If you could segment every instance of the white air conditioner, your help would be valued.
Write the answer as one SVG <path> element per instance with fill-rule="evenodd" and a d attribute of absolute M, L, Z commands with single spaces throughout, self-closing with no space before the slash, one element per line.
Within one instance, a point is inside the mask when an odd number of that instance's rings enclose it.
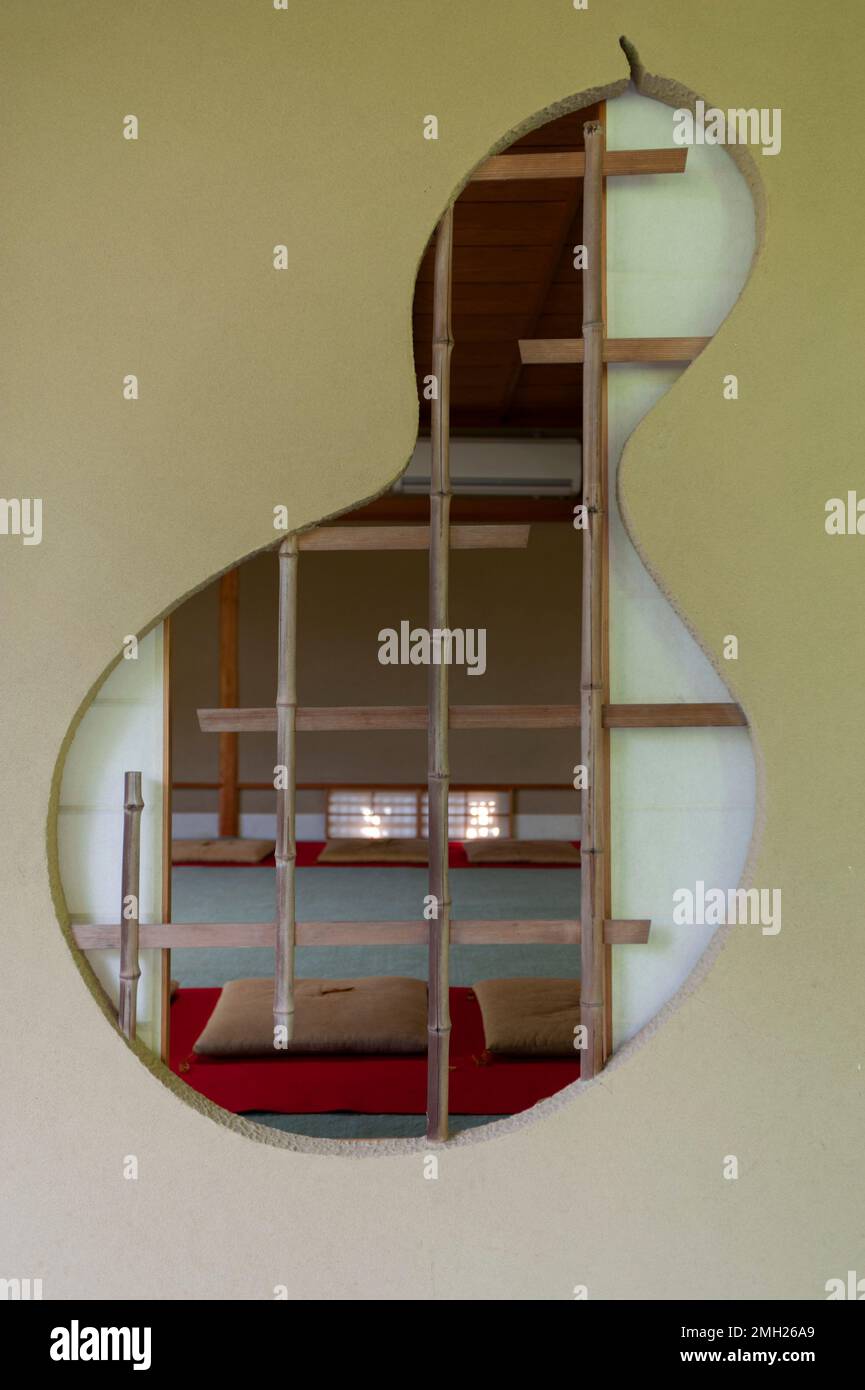
<path fill-rule="evenodd" d="M 450 443 L 451 486 L 454 494 L 471 495 L 517 495 L 529 497 L 560 496 L 579 493 L 581 486 L 581 448 L 577 440 L 521 438 L 512 439 L 452 439 Z M 430 440 L 420 439 L 405 473 L 395 486 L 394 491 L 405 494 L 428 493 L 430 485 Z"/>

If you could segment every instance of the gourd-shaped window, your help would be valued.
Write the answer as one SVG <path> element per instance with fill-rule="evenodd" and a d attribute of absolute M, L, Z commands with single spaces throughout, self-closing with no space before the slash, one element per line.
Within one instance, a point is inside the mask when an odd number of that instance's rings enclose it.
<path fill-rule="evenodd" d="M 754 253 L 754 209 L 745 182 L 723 148 L 675 146 L 671 110 L 633 93 L 542 125 L 479 169 L 444 217 L 420 265 L 413 313 L 421 429 L 412 462 L 389 494 L 326 526 L 288 537 L 190 599 L 121 661 L 84 717 L 64 768 L 59 827 L 62 878 L 72 926 L 124 1031 L 164 1060 L 179 1080 L 225 1110 L 290 1134 L 338 1139 L 452 1135 L 527 1110 L 600 1070 L 676 991 L 705 949 L 719 919 L 678 911 L 686 897 L 737 888 L 754 820 L 754 767 L 746 719 L 718 673 L 735 656 L 735 634 L 717 634 L 710 662 L 651 578 L 624 528 L 617 501 L 618 466 L 629 435 L 710 340 L 738 296 Z"/>

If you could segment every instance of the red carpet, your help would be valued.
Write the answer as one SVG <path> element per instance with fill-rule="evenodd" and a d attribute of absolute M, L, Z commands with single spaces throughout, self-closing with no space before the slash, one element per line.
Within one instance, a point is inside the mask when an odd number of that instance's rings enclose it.
<path fill-rule="evenodd" d="M 171 1069 L 192 1088 L 230 1112 L 256 1111 L 293 1114 L 345 1111 L 370 1114 L 424 1114 L 426 1105 L 426 1055 L 361 1057 L 326 1055 L 264 1058 L 252 1061 L 197 1057 L 191 1049 L 219 999 L 220 989 L 181 989 L 171 1007 Z M 579 1059 L 498 1059 L 482 1064 L 484 1040 L 480 1009 L 470 988 L 450 990 L 452 1024 L 450 1094 L 451 1114 L 506 1115 L 522 1111 L 578 1079 Z"/>
<path fill-rule="evenodd" d="M 577 864 L 498 864 L 491 866 L 471 865 L 466 856 L 463 842 L 449 842 L 449 868 L 508 868 L 539 869 L 562 868 L 579 869 Z M 297 844 L 297 867 L 316 866 L 325 842 L 299 842 Z M 173 867 L 232 867 L 239 868 L 262 867 L 274 867 L 275 857 L 271 855 L 253 865 L 218 861 L 186 861 Z M 412 865 L 395 865 L 391 863 L 374 862 L 357 865 L 342 864 L 322 865 L 331 868 L 403 867 L 412 867 Z M 418 866 L 426 867 L 424 861 L 418 861 Z M 574 841 L 574 845 L 578 847 L 580 842 Z"/>

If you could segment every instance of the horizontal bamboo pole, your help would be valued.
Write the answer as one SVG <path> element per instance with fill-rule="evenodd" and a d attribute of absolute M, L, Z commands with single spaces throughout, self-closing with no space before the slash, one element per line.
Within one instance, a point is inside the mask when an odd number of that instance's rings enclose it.
<path fill-rule="evenodd" d="M 372 551 L 407 550 L 428 551 L 430 543 L 430 527 L 421 525 L 370 525 L 366 526 L 337 526 L 319 527 L 297 536 L 299 551 Z M 527 524 L 465 524 L 453 526 L 450 530 L 450 548 L 458 550 L 469 549 L 524 549 L 528 544 L 531 526 Z"/>
<path fill-rule="evenodd" d="M 173 923 L 151 924 L 140 927 L 140 949 L 180 948 L 225 949 L 274 947 L 276 938 L 276 922 L 253 922 L 245 923 Z M 451 943 L 455 945 L 580 944 L 580 921 L 576 919 L 490 919 L 453 919 Z M 423 945 L 429 942 L 429 923 L 425 921 L 361 922 L 299 922 L 296 927 L 297 946 L 342 946 Z M 120 927 L 116 924 L 86 924 L 73 925 L 72 931 L 77 946 L 83 950 L 104 949 L 120 945 Z M 605 943 L 612 945 L 645 944 L 649 938 L 649 920 L 609 920 L 605 922 Z"/>
<path fill-rule="evenodd" d="M 709 337 L 647 337 L 639 338 L 605 339 L 603 343 L 603 361 L 609 363 L 687 362 L 694 360 L 710 341 Z M 520 358 L 523 365 L 560 365 L 579 364 L 584 361 L 584 340 L 580 338 L 555 338 L 551 339 L 519 339 Z"/>
<path fill-rule="evenodd" d="M 492 156 L 472 176 L 472 182 L 494 182 L 507 180 L 564 179 L 582 178 L 585 173 L 585 154 L 580 151 Z M 602 173 L 606 176 L 682 173 L 686 169 L 687 147 L 670 149 L 619 151 L 605 151 Z"/>
<path fill-rule="evenodd" d="M 731 701 L 712 704 L 607 704 L 603 711 L 604 728 L 650 728 L 746 726 L 747 720 L 741 707 Z M 425 730 L 428 726 L 428 712 L 426 706 L 299 707 L 297 711 L 297 731 L 302 732 Z M 451 730 L 496 729 L 559 729 L 580 727 L 580 713 L 577 705 L 451 705 L 449 726 Z M 269 707 L 236 710 L 198 709 L 199 724 L 202 732 L 274 732 L 276 728 L 276 710 Z"/>

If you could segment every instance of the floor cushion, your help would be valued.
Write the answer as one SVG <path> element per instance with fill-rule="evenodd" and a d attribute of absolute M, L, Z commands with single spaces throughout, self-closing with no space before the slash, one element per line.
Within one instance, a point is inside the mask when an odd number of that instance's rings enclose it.
<path fill-rule="evenodd" d="M 318 864 L 384 863 L 407 864 L 427 863 L 429 855 L 429 842 L 426 838 L 393 837 L 373 838 L 363 837 L 328 840 L 318 859 Z"/>
<path fill-rule="evenodd" d="M 570 842 L 557 840 L 537 841 L 493 838 L 484 837 L 465 841 L 465 852 L 470 865 L 493 865 L 507 863 L 546 864 L 580 864 L 580 850 Z"/>
<path fill-rule="evenodd" d="M 214 839 L 173 839 L 171 856 L 173 864 L 194 863 L 229 863 L 256 864 L 274 853 L 275 844 L 273 840 L 257 839 L 218 838 Z"/>
<path fill-rule="evenodd" d="M 472 986 L 481 1010 L 487 1052 L 513 1056 L 570 1057 L 575 1056 L 574 1031 L 580 1020 L 580 981 L 572 979 L 520 978 L 484 980 Z"/>
<path fill-rule="evenodd" d="M 274 1050 L 273 988 L 273 978 L 233 980 L 224 986 L 215 1010 L 194 1046 L 195 1053 L 213 1056 L 285 1056 L 295 1053 L 399 1054 L 425 1052 L 427 1045 L 427 987 L 425 981 L 392 975 L 354 979 L 303 979 L 295 981 L 295 1010 L 293 1036 L 286 1050 Z"/>

